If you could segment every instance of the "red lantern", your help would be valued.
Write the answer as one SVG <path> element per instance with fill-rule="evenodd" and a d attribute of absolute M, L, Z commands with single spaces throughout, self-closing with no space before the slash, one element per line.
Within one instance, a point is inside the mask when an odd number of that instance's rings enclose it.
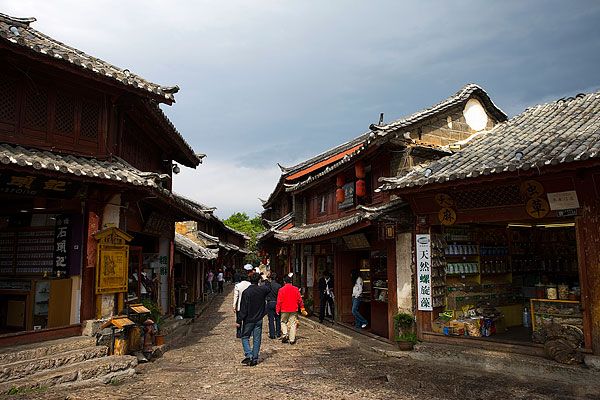
<path fill-rule="evenodd" d="M 343 188 L 338 188 L 336 191 L 336 202 L 339 204 L 344 202 L 345 198 L 345 192 Z"/>
<path fill-rule="evenodd" d="M 366 196 L 366 183 L 364 180 L 360 179 L 356 181 L 356 193 L 357 197 L 362 197 Z"/>
<path fill-rule="evenodd" d="M 345 183 L 345 179 L 343 175 L 338 175 L 336 178 L 336 185 L 338 188 L 342 187 Z"/>
<path fill-rule="evenodd" d="M 362 161 L 358 161 L 355 165 L 355 173 L 357 178 L 360 179 L 364 179 L 366 176 L 364 165 Z"/>

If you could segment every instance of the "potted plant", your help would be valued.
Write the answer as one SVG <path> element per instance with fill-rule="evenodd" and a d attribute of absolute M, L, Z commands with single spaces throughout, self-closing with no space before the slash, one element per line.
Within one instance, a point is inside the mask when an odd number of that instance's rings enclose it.
<path fill-rule="evenodd" d="M 307 311 L 309 316 L 313 314 L 313 310 L 314 302 L 312 298 L 307 298 L 304 300 L 304 304 L 306 311 Z"/>
<path fill-rule="evenodd" d="M 399 313 L 394 316 L 395 340 L 397 343 L 400 350 L 412 350 L 414 346 L 417 342 L 417 337 L 415 331 L 415 321 L 414 317 L 410 314 L 406 313 Z"/>
<path fill-rule="evenodd" d="M 153 321 L 155 326 L 154 341 L 157 346 L 164 344 L 164 336 L 160 330 L 162 322 L 162 316 L 159 307 L 157 303 L 149 299 L 145 299 L 141 301 L 143 305 L 150 310 L 150 314 L 149 318 Z"/>

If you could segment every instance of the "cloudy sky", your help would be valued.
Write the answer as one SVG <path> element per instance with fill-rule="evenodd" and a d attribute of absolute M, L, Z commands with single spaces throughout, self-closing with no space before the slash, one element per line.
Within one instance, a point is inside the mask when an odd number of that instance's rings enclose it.
<path fill-rule="evenodd" d="M 176 104 L 164 110 L 195 150 L 209 155 L 196 170 L 185 168 L 175 178 L 175 191 L 218 208 L 217 214 L 223 218 L 238 210 L 253 216 L 262 209 L 257 197 L 267 198 L 280 175 L 276 163 L 291 165 L 361 134 L 383 111 L 387 122 L 443 100 L 471 81 L 483 86 L 497 104 L 512 117 L 530 105 L 600 89 L 600 1 L 454 1 L 350 1 L 297 0 L 127 1 L 0 0 L 0 12 L 14 16 L 38 18 L 33 27 L 55 38 L 162 85 L 180 85 Z"/>

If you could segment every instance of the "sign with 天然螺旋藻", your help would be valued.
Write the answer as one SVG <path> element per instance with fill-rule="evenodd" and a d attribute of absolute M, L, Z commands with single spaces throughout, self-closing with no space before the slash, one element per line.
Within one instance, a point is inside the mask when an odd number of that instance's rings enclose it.
<path fill-rule="evenodd" d="M 432 302 L 431 279 L 431 241 L 430 234 L 416 234 L 416 271 L 417 269 L 418 310 L 427 311 L 433 311 Z"/>

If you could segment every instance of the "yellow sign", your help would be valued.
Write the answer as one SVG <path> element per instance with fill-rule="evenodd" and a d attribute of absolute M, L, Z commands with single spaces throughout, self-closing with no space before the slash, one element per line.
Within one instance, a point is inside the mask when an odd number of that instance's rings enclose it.
<path fill-rule="evenodd" d="M 534 198 L 539 197 L 544 193 L 544 189 L 542 184 L 537 181 L 533 180 L 527 180 L 521 184 L 520 188 L 521 194 L 527 198 Z"/>
<path fill-rule="evenodd" d="M 99 240 L 97 256 L 96 281 L 96 294 L 128 292 L 128 269 L 129 247 L 126 243 L 130 241 L 133 237 L 122 231 L 117 228 L 112 227 L 103 230 L 94 236 Z"/>
<path fill-rule="evenodd" d="M 550 211 L 550 207 L 548 203 L 545 199 L 541 198 L 531 198 L 527 203 L 526 210 L 529 215 L 534 218 L 542 218 L 546 216 Z"/>
<path fill-rule="evenodd" d="M 441 209 L 438 213 L 438 218 L 442 225 L 453 225 L 456 221 L 457 218 L 456 213 L 453 209 L 446 207 Z"/>
<path fill-rule="evenodd" d="M 441 193 L 435 195 L 435 200 L 439 206 L 444 207 L 453 207 L 455 204 L 454 200 L 448 195 L 443 193 Z"/>

